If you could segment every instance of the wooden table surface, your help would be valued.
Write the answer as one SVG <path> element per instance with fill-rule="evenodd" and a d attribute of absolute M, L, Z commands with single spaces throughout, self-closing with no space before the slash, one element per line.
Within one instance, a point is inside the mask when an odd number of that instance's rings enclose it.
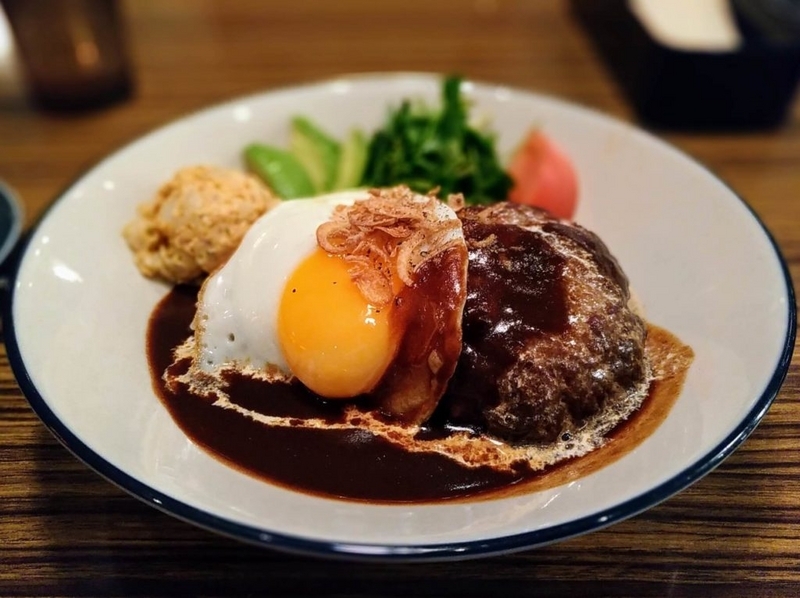
<path fill-rule="evenodd" d="M 800 596 L 800 370 L 796 358 L 776 402 L 752 437 L 718 469 L 687 490 L 643 514 L 605 530 L 536 550 L 472 562 L 410 565 L 352 564 L 298 557 L 248 546 L 209 533 L 149 508 L 93 473 L 58 443 L 37 419 L 16 385 L 3 350 L 0 354 L 0 595 L 141 596 L 169 595 L 472 596 L 507 595 L 568 596 Z M 0 177 L 20 193 L 29 225 L 67 183 L 89 165 L 127 141 L 192 110 L 245 93 L 350 72 L 394 70 L 460 72 L 471 78 L 538 90 L 632 121 L 632 111 L 564 4 L 544 1 L 462 0 L 236 2 L 139 0 L 125 4 L 138 89 L 130 101 L 103 111 L 70 117 L 42 114 L 13 96 L 0 99 Z M 790 121 L 778 131 L 747 134 L 665 134 L 661 135 L 712 168 L 744 196 L 774 234 L 797 281 L 800 272 L 800 107 L 797 103 Z"/>

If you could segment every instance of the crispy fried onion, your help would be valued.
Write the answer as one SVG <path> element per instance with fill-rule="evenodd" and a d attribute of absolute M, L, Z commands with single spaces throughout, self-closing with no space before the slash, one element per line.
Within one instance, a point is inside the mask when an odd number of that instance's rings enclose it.
<path fill-rule="evenodd" d="M 404 185 L 387 189 L 369 189 L 367 199 L 357 201 L 351 206 L 337 206 L 330 220 L 319 226 L 316 233 L 318 245 L 328 253 L 342 256 L 349 265 L 350 276 L 366 300 L 379 307 L 388 304 L 399 290 L 395 287 L 398 280 L 407 286 L 413 286 L 416 272 L 424 263 L 456 244 L 461 238 L 461 221 L 444 213 L 447 209 L 433 194 L 417 195 Z M 450 201 L 464 201 L 455 196 Z"/>

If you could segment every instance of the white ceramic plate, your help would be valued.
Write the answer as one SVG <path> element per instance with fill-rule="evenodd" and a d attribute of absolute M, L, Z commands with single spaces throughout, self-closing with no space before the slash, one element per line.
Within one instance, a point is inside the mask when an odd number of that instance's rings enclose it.
<path fill-rule="evenodd" d="M 180 167 L 200 163 L 239 167 L 241 147 L 254 140 L 286 144 L 290 116 L 304 113 L 340 137 L 352 126 L 374 128 L 384 120 L 388 106 L 407 96 L 437 101 L 440 78 L 427 75 L 380 75 L 349 78 L 251 96 L 194 114 L 149 134 L 108 157 L 66 190 L 33 230 L 18 269 L 6 317 L 8 353 L 21 386 L 41 419 L 72 452 L 101 474 L 139 498 L 182 519 L 243 540 L 299 552 L 367 558 L 418 559 L 464 558 L 510 551 L 552 542 L 606 526 L 655 505 L 710 472 L 748 436 L 769 407 L 786 373 L 794 343 L 795 304 L 789 275 L 773 240 L 745 203 L 704 167 L 650 135 L 599 114 L 532 93 L 489 85 L 464 84 L 477 115 L 491 115 L 504 155 L 536 124 L 559 142 L 574 161 L 582 184 L 578 221 L 600 234 L 624 267 L 651 321 L 672 331 L 695 349 L 696 357 L 682 393 L 666 421 L 645 442 L 622 459 L 589 476 L 557 488 L 509 498 L 452 504 L 382 506 L 323 499 L 290 491 L 241 474 L 206 454 L 185 437 L 152 392 L 144 349 L 145 326 L 152 309 L 168 288 L 141 278 L 119 233 L 139 202 L 147 198 Z"/>

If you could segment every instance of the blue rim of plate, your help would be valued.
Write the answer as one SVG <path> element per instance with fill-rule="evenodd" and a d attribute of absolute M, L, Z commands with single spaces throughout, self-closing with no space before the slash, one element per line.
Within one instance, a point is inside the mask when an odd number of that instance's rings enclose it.
<path fill-rule="evenodd" d="M 296 554 L 353 560 L 403 562 L 459 560 L 505 554 L 546 545 L 601 529 L 634 516 L 659 504 L 695 483 L 718 466 L 740 446 L 756 428 L 777 396 L 790 367 L 796 337 L 797 309 L 793 284 L 787 264 L 773 236 L 746 200 L 706 166 L 692 156 L 657 137 L 662 143 L 693 162 L 723 184 L 747 209 L 770 243 L 783 274 L 787 297 L 787 327 L 781 352 L 770 380 L 752 408 L 735 429 L 715 447 L 679 474 L 638 496 L 588 516 L 534 531 L 487 539 L 440 544 L 398 545 L 325 541 L 278 533 L 229 520 L 188 505 L 153 488 L 122 471 L 91 449 L 55 415 L 31 379 L 20 352 L 13 316 L 16 277 L 30 241 L 53 207 L 66 197 L 66 191 L 103 161 L 105 157 L 79 174 L 56 197 L 21 242 L 11 271 L 9 289 L 2 299 L 2 317 L 8 359 L 19 386 L 35 413 L 62 445 L 93 470 L 134 497 L 167 514 L 210 531 L 251 544 L 272 548 Z M 135 139 L 120 146 L 116 151 L 132 143 Z M 621 123 L 635 130 L 641 130 L 634 126 Z"/>

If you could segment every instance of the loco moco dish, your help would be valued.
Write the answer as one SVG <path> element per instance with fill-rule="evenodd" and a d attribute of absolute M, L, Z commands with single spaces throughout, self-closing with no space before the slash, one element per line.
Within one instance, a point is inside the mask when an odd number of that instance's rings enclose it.
<path fill-rule="evenodd" d="M 200 286 L 177 285 L 154 310 L 148 334 L 148 348 L 155 389 L 178 424 L 193 440 L 236 468 L 298 490 L 347 499 L 379 501 L 424 501 L 494 495 L 556 485 L 607 464 L 640 442 L 666 416 L 692 360 L 692 351 L 668 332 L 648 324 L 632 309 L 627 279 L 601 239 L 585 229 L 535 208 L 507 202 L 465 208 L 459 195 L 441 200 L 400 186 L 280 202 L 263 201 L 262 215 L 250 219 L 240 240 L 230 241 L 231 226 L 215 227 L 230 215 L 202 216 L 210 232 L 195 231 L 192 250 L 207 256 L 221 235 L 227 247 Z M 127 228 L 124 235 L 142 263 L 159 273 L 159 252 L 172 263 L 192 261 L 191 250 L 177 261 L 169 230 L 171 213 L 186 216 L 181 205 L 162 199 Z M 191 277 L 173 278 L 173 282 L 202 279 L 196 266 Z"/>

